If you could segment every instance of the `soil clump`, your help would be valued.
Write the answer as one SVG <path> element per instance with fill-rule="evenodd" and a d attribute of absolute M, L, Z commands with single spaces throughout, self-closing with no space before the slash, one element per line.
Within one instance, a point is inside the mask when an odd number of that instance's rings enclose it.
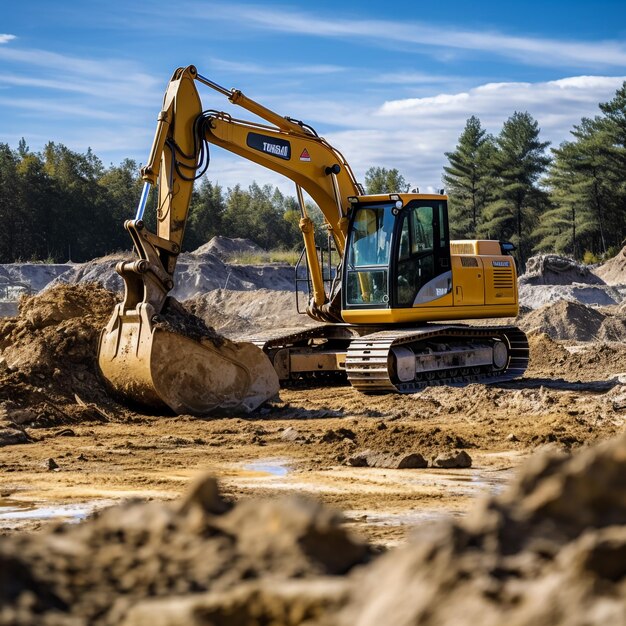
<path fill-rule="evenodd" d="M 0 539 L 0 623 L 26 624 L 41 623 L 70 624 L 119 624 L 130 607 L 143 599 L 227 590 L 242 582 L 267 577 L 279 579 L 344 575 L 356 565 L 369 561 L 372 551 L 341 528 L 339 515 L 315 502 L 296 498 L 267 501 L 249 500 L 232 505 L 221 497 L 215 479 L 207 478 L 197 483 L 183 500 L 173 503 L 131 503 L 106 510 L 79 526 L 60 526 L 35 536 L 23 535 Z"/>
<path fill-rule="evenodd" d="M 215 331 L 213 327 L 207 325 L 204 320 L 191 312 L 175 299 L 171 297 L 167 297 L 162 310 L 155 323 L 155 327 L 174 333 L 181 334 L 195 341 L 208 340 L 213 343 L 218 347 L 224 343 L 224 337 Z"/>
<path fill-rule="evenodd" d="M 406 546 L 386 555 L 356 577 L 355 592 L 338 623 L 365 626 L 387 623 L 397 626 L 447 624 L 501 624 L 505 618 L 508 623 L 528 625 L 626 623 L 626 487 L 621 475 L 626 469 L 626 436 L 571 456 L 540 455 L 528 462 L 515 484 L 501 496 L 485 501 L 464 520 L 450 524 L 440 524 L 417 536 Z"/>

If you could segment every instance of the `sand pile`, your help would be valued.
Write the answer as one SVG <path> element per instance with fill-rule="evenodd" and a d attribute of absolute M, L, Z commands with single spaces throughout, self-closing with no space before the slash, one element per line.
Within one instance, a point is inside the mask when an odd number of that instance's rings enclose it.
<path fill-rule="evenodd" d="M 202 254 L 180 254 L 174 276 L 175 287 L 170 295 L 181 301 L 218 289 L 228 289 L 238 291 L 248 291 L 262 289 L 292 292 L 295 288 L 293 267 L 278 265 L 229 265 L 212 253 L 206 252 Z M 121 260 L 127 260 L 132 257 L 131 253 L 121 253 L 92 260 L 86 263 L 73 266 L 51 283 L 50 287 L 59 284 L 79 284 L 85 282 L 94 282 L 113 291 L 123 291 L 123 281 L 115 270 L 116 263 Z"/>
<path fill-rule="evenodd" d="M 519 289 L 519 299 L 522 306 L 532 309 L 536 309 L 548 304 L 564 300 L 573 301 L 593 306 L 612 306 L 620 304 L 626 296 L 626 286 L 592 285 L 577 283 L 569 285 L 532 285 L 520 282 Z"/>
<path fill-rule="evenodd" d="M 215 482 L 207 478 L 179 503 L 133 503 L 110 509 L 83 524 L 0 538 L 0 624 L 20 624 L 227 625 L 274 624 L 319 626 L 440 625 L 484 624 L 489 625 L 626 624 L 626 435 L 609 443 L 568 456 L 544 453 L 529 462 L 506 493 L 481 502 L 466 519 L 422 526 L 408 543 L 370 562 L 372 551 L 345 533 L 334 513 L 311 501 L 294 499 L 239 502 L 233 507 L 219 496 Z"/>
<path fill-rule="evenodd" d="M 534 332 L 545 333 L 554 339 L 584 341 L 626 341 L 626 316 L 615 307 L 607 308 L 600 310 L 576 301 L 560 300 L 546 305 L 531 312 L 522 318 L 520 325 L 526 332 Z"/>
<path fill-rule="evenodd" d="M 568 285 L 574 283 L 603 284 L 603 281 L 589 270 L 588 266 L 583 265 L 569 258 L 551 254 L 533 256 L 527 260 L 526 271 L 519 279 L 521 284 L 538 285 Z"/>
<path fill-rule="evenodd" d="M 193 251 L 193 255 L 200 255 L 211 254 L 218 257 L 223 261 L 227 261 L 234 258 L 242 254 L 263 254 L 265 250 L 249 239 L 239 238 L 230 238 L 222 236 L 215 236 L 207 243 Z"/>
<path fill-rule="evenodd" d="M 602 277 L 591 271 L 588 266 L 579 264 L 571 259 L 554 255 L 539 255 L 528 259 L 526 273 L 519 277 L 519 295 L 521 304 L 532 309 L 537 309 L 547 304 L 563 300 L 574 301 L 589 305 L 604 306 L 609 306 L 621 303 L 626 296 L 626 288 L 622 285 L 615 283 L 606 284 Z"/>
<path fill-rule="evenodd" d="M 186 308 L 222 333 L 230 337 L 249 335 L 259 331 L 288 327 L 300 327 L 313 325 L 317 323 L 307 316 L 298 314 L 294 292 L 260 289 L 250 292 L 219 289 L 200 294 L 183 302 Z M 301 305 L 306 304 L 301 300 Z"/>
<path fill-rule="evenodd" d="M 594 270 L 595 274 L 608 285 L 626 285 L 626 245 L 617 255 Z"/>

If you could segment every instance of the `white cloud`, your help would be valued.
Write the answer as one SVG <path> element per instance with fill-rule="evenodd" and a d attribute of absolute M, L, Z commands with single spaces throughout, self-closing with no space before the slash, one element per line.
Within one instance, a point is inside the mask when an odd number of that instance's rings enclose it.
<path fill-rule="evenodd" d="M 591 67 L 613 67 L 626 65 L 626 47 L 622 42 L 606 41 L 591 42 L 516 36 L 498 32 L 482 31 L 472 31 L 413 21 L 345 19 L 333 14 L 331 19 L 300 11 L 243 4 L 239 5 L 229 4 L 227 9 L 215 7 L 207 13 L 205 5 L 191 3 L 188 10 L 193 11 L 194 19 L 237 21 L 238 25 L 246 25 L 268 31 L 281 32 L 327 38 L 343 38 L 358 39 L 363 43 L 379 47 L 388 46 L 393 43 L 414 45 L 414 52 L 425 54 L 440 54 L 442 50 L 470 51 L 511 58 L 523 63 L 546 66 Z"/>
<path fill-rule="evenodd" d="M 570 137 L 569 132 L 583 117 L 599 114 L 598 103 L 612 98 L 616 89 L 620 87 L 626 76 L 576 76 L 553 81 L 533 83 L 527 82 L 487 83 L 459 93 L 443 93 L 429 97 L 393 100 L 376 104 L 361 102 L 356 106 L 351 102 L 339 103 L 335 101 L 298 99 L 285 104 L 285 112 L 311 123 L 325 125 L 324 137 L 345 156 L 360 181 L 364 180 L 365 171 L 372 166 L 397 167 L 409 182 L 423 190 L 440 188 L 442 169 L 446 161 L 444 152 L 453 150 L 469 116 L 477 114 L 486 130 L 497 135 L 504 121 L 516 111 L 529 111 L 539 122 L 542 139 L 557 145 Z M 245 186 L 255 180 L 261 184 L 268 183 L 278 186 L 283 192 L 293 195 L 293 183 L 279 175 L 220 149 L 211 148 L 212 158 L 207 177 L 227 187 L 240 183 Z M 258 100 L 271 107 L 277 104 L 262 96 Z"/>
<path fill-rule="evenodd" d="M 33 87 L 58 91 L 78 92 L 97 97 L 99 101 L 115 101 L 129 105 L 147 104 L 152 106 L 161 99 L 166 80 L 159 80 L 140 70 L 135 63 L 114 59 L 94 60 L 37 49 L 7 47 L 0 47 L 0 61 L 5 61 L 24 66 L 29 69 L 25 75 L 3 74 L 0 78 L 0 83 Z"/>
<path fill-rule="evenodd" d="M 236 62 L 221 59 L 213 57 L 209 60 L 210 68 L 235 73 L 262 75 L 288 75 L 305 76 L 313 74 L 333 74 L 342 72 L 348 69 L 341 66 L 328 64 L 294 65 L 287 64 L 269 65 L 264 65 L 256 63 Z"/>
<path fill-rule="evenodd" d="M 368 117 L 368 127 L 358 131 L 345 130 L 328 134 L 327 138 L 344 153 L 361 179 L 369 166 L 376 165 L 398 168 L 413 185 L 438 187 L 445 159 L 444 152 L 453 150 L 468 117 L 476 114 L 488 131 L 497 134 L 505 120 L 515 111 L 528 111 L 539 122 L 542 138 L 557 145 L 570 137 L 569 132 L 583 118 L 599 114 L 598 103 L 609 100 L 626 79 L 626 76 L 578 76 L 553 81 L 533 83 L 488 83 L 460 93 L 443 93 L 435 96 L 387 101 Z"/>
<path fill-rule="evenodd" d="M 404 72 L 395 72 L 379 74 L 366 79 L 365 82 L 406 86 L 418 84 L 427 84 L 450 83 L 458 78 L 448 75 L 434 74 L 406 71 Z"/>
<path fill-rule="evenodd" d="M 16 39 L 16 35 L 6 34 L 0 34 L 0 44 L 5 44 L 15 39 Z"/>
<path fill-rule="evenodd" d="M 89 106 L 84 106 L 74 103 L 67 103 L 58 101 L 50 102 L 45 100 L 41 100 L 24 98 L 8 98 L 0 97 L 0 106 L 13 107 L 21 112 L 26 111 L 38 113 L 46 116 L 46 120 L 52 117 L 60 117 L 64 119 L 77 117 L 99 119 L 120 122 L 126 118 L 121 114 L 95 109 Z"/>

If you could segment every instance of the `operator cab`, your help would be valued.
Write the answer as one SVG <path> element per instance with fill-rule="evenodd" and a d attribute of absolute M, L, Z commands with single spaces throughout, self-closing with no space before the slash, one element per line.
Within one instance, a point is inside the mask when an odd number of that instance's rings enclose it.
<path fill-rule="evenodd" d="M 447 198 L 439 195 L 392 194 L 388 196 L 372 196 L 356 198 L 352 205 L 347 243 L 347 253 L 343 271 L 343 309 L 410 308 L 428 303 L 450 293 L 452 286 L 447 208 Z"/>

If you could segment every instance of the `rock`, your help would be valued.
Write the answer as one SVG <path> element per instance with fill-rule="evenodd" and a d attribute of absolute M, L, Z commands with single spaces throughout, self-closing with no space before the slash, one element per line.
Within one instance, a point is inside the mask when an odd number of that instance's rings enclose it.
<path fill-rule="evenodd" d="M 54 434 L 55 437 L 72 437 L 76 436 L 76 434 L 74 430 L 69 428 L 66 428 L 59 431 Z"/>
<path fill-rule="evenodd" d="M 469 454 L 463 450 L 458 452 L 449 452 L 441 453 L 434 458 L 432 465 L 434 467 L 447 469 L 456 468 L 469 468 L 472 464 L 472 460 Z"/>
<path fill-rule="evenodd" d="M 286 441 L 290 441 L 294 442 L 299 440 L 303 438 L 301 433 L 292 427 L 288 427 L 281 433 L 280 438 Z"/>
<path fill-rule="evenodd" d="M 352 455 L 346 460 L 346 464 L 355 467 L 367 467 L 391 469 L 414 469 L 425 468 L 429 465 L 427 461 L 420 453 L 400 454 L 394 454 L 375 452 L 368 450 Z"/>
<path fill-rule="evenodd" d="M 506 440 L 510 442 L 518 442 L 519 440 L 517 436 L 515 434 L 511 433 L 508 436 L 507 434 Z"/>
<path fill-rule="evenodd" d="M 37 414 L 32 410 L 28 408 L 21 409 L 15 408 L 6 408 L 5 411 L 6 418 L 15 424 L 20 425 L 29 424 L 35 422 L 37 419 Z"/>
<path fill-rule="evenodd" d="M 49 471 L 53 471 L 58 469 L 60 468 L 56 461 L 52 458 L 47 459 L 47 468 Z"/>
<path fill-rule="evenodd" d="M 24 430 L 9 422 L 0 422 L 0 447 L 11 445 L 28 443 L 33 440 L 28 436 Z"/>
<path fill-rule="evenodd" d="M 345 462 L 347 466 L 348 465 L 354 467 L 368 467 L 368 454 L 370 454 L 370 451 L 362 451 L 348 457 Z"/>

